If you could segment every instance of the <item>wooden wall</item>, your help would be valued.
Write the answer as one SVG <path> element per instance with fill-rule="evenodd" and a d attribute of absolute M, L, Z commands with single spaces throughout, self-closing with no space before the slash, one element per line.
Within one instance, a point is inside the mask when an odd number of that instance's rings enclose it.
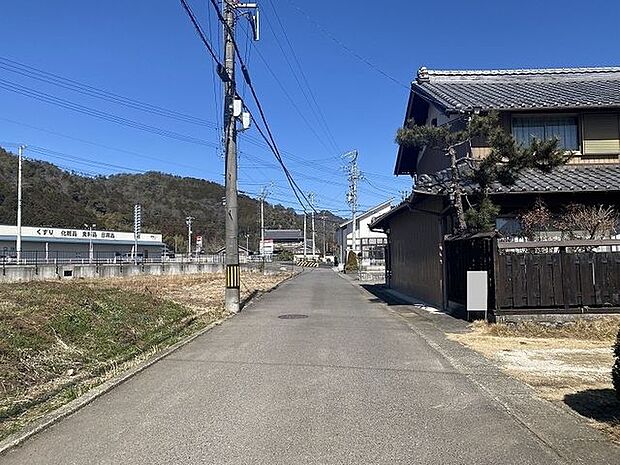
<path fill-rule="evenodd" d="M 443 308 L 443 294 L 442 235 L 441 221 L 438 215 L 421 211 L 409 211 L 405 210 L 390 221 L 390 258 L 389 262 L 391 268 L 390 287 L 398 291 L 439 307 Z"/>

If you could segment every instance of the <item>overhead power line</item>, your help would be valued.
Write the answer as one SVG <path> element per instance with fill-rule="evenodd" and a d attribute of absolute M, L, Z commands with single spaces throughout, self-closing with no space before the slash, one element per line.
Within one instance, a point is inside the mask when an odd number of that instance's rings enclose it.
<path fill-rule="evenodd" d="M 151 114 L 173 119 L 184 122 L 212 128 L 218 128 L 215 123 L 190 115 L 149 103 L 127 97 L 49 72 L 4 57 L 0 57 L 0 69 L 32 79 L 49 84 L 95 98 Z"/>
<path fill-rule="evenodd" d="M 235 50 L 235 54 L 241 65 L 242 73 L 245 81 L 251 92 L 261 117 L 265 130 L 260 127 L 259 122 L 255 118 L 256 128 L 282 168 L 293 193 L 305 211 L 306 205 L 310 205 L 309 201 L 294 179 L 285 164 L 280 153 L 267 120 L 261 103 L 257 95 L 251 80 L 247 66 L 232 33 L 223 17 L 216 0 L 210 0 L 220 22 L 226 29 L 230 35 L 233 46 Z M 185 12 L 190 18 L 192 24 L 196 25 L 198 22 L 190 7 L 186 8 L 187 2 L 184 0 L 180 0 L 184 7 Z M 219 70 L 224 70 L 222 64 L 215 53 L 211 53 L 214 49 L 209 45 L 208 50 L 211 55 L 213 60 L 217 65 Z M 194 26 L 196 31 L 201 40 L 206 46 L 209 42 L 202 28 Z M 302 198 L 307 202 L 305 206 Z"/>
<path fill-rule="evenodd" d="M 53 158 L 57 158 L 66 161 L 75 162 L 79 164 L 83 164 L 89 166 L 94 167 L 111 169 L 128 171 L 138 173 L 145 173 L 148 171 L 120 165 L 103 162 L 68 154 L 43 147 L 31 145 L 28 145 L 28 153 L 36 153 L 42 155 L 46 155 Z"/>
<path fill-rule="evenodd" d="M 365 176 L 363 179 L 369 186 L 377 191 L 393 196 L 395 196 L 397 192 L 391 190 L 385 189 L 376 185 L 372 182 Z"/>
<path fill-rule="evenodd" d="M 272 1 L 269 0 L 269 3 L 282 32 L 285 41 L 297 66 L 299 73 L 296 72 L 293 65 L 289 59 L 284 47 L 281 43 L 275 30 L 271 25 L 271 21 L 265 21 L 272 32 L 278 46 L 306 102 L 308 107 L 319 123 L 319 127 L 322 124 L 329 141 L 336 152 L 340 152 L 338 145 L 331 131 L 324 115 L 306 76 L 300 61 L 291 42 L 284 26 Z"/>
<path fill-rule="evenodd" d="M 275 71 L 274 72 L 267 60 L 257 48 L 256 52 L 268 71 L 274 79 L 280 88 L 295 110 L 299 115 L 312 133 L 327 150 L 333 150 L 327 146 L 321 137 L 307 118 L 303 113 L 282 82 Z"/>
<path fill-rule="evenodd" d="M 216 0 L 210 0 L 217 14 L 219 21 L 226 29 L 230 35 L 235 52 L 241 66 L 243 77 L 251 93 L 260 115 L 265 131 L 261 129 L 257 122 L 256 127 L 260 134 L 270 147 L 281 166 L 296 196 L 300 201 L 300 203 L 305 210 L 305 207 L 299 196 L 303 198 L 308 206 L 314 211 L 317 212 L 309 200 L 306 195 L 293 178 L 283 160 L 269 124 L 265 114 L 264 109 L 253 84 L 246 64 L 233 34 L 221 13 L 217 4 Z"/>
<path fill-rule="evenodd" d="M 0 120 L 31 129 L 78 142 L 113 151 L 126 154 L 135 157 L 158 162 L 189 169 L 201 170 L 203 169 L 196 166 L 180 163 L 166 159 L 155 157 L 130 150 L 112 146 L 73 136 L 56 131 L 28 124 L 18 121 L 2 117 L 0 117 Z"/>
<path fill-rule="evenodd" d="M 378 66 L 348 46 L 322 25 L 311 17 L 308 13 L 297 5 L 292 0 L 288 0 L 290 5 L 300 13 L 316 28 L 325 36 L 355 58 L 370 68 L 395 84 L 408 90 L 410 89 L 410 87 L 389 74 Z"/>
<path fill-rule="evenodd" d="M 19 75 L 85 95 L 148 113 L 214 129 L 221 131 L 221 127 L 217 121 L 215 123 L 201 118 L 128 97 L 112 92 L 47 71 L 4 57 L 0 57 L 0 69 L 4 69 Z M 245 136 L 249 143 L 269 150 L 270 149 L 261 139 Z M 219 115 L 217 92 L 217 87 L 214 81 L 214 93 L 216 111 Z M 292 158 L 301 158 L 286 150 L 281 150 L 281 152 Z"/>
<path fill-rule="evenodd" d="M 0 79 L 0 88 L 12 92 L 40 101 L 79 113 L 127 127 L 135 129 L 176 140 L 189 143 L 218 148 L 215 144 L 202 139 L 146 124 L 99 110 L 79 104 L 42 92 L 6 80 Z"/>
<path fill-rule="evenodd" d="M 192 23 L 198 35 L 201 39 L 205 47 L 211 55 L 213 59 L 220 67 L 222 66 L 217 55 L 217 54 L 211 45 L 191 8 L 186 0 L 180 0 L 182 5 L 185 10 L 187 15 Z"/>

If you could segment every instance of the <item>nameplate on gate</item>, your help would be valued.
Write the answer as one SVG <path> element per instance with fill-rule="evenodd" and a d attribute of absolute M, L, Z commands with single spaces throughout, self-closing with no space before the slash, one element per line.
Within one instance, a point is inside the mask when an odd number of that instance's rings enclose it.
<path fill-rule="evenodd" d="M 467 271 L 467 312 L 488 312 L 488 271 Z"/>

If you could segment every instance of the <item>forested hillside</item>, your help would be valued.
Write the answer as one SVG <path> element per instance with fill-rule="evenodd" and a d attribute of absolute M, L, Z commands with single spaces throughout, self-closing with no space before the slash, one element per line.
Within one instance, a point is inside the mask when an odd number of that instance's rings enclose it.
<path fill-rule="evenodd" d="M 155 172 L 140 174 L 121 174 L 109 176 L 89 177 L 67 172 L 49 163 L 37 161 L 25 160 L 23 167 L 23 225 L 82 228 L 84 224 L 96 223 L 98 228 L 129 231 L 133 229 L 133 204 L 138 203 L 142 204 L 144 231 L 162 233 L 171 250 L 176 242 L 178 250 L 185 250 L 187 242 L 185 218 L 189 215 L 195 217 L 194 234 L 204 236 L 207 249 L 213 250 L 223 245 L 224 215 L 222 200 L 225 194 L 223 185 L 195 178 L 188 178 Z M 0 148 L 0 224 L 16 224 L 17 157 Z M 250 248 L 257 249 L 260 232 L 259 217 L 259 201 L 242 194 L 239 198 L 239 230 L 242 237 L 250 233 Z M 292 209 L 265 203 L 265 228 L 302 228 L 303 218 Z M 321 212 L 327 216 L 328 246 L 333 238 L 334 225 L 343 220 L 327 212 Z M 322 223 L 317 225 L 317 245 L 322 246 Z"/>

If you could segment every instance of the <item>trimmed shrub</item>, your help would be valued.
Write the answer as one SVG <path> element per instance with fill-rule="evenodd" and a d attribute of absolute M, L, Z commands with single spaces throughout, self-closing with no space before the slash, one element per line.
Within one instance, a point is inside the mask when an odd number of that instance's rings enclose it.
<path fill-rule="evenodd" d="M 349 251 L 345 267 L 345 271 L 348 272 L 358 271 L 359 267 L 357 255 L 354 251 Z"/>
<path fill-rule="evenodd" d="M 287 250 L 283 250 L 279 252 L 277 256 L 278 260 L 283 261 L 292 261 L 294 258 L 294 256 L 292 252 Z"/>
<path fill-rule="evenodd" d="M 615 363 L 612 370 L 612 374 L 613 384 L 616 391 L 616 395 L 620 400 L 620 332 L 619 330 L 617 337 L 614 349 L 615 359 L 616 357 Z"/>

